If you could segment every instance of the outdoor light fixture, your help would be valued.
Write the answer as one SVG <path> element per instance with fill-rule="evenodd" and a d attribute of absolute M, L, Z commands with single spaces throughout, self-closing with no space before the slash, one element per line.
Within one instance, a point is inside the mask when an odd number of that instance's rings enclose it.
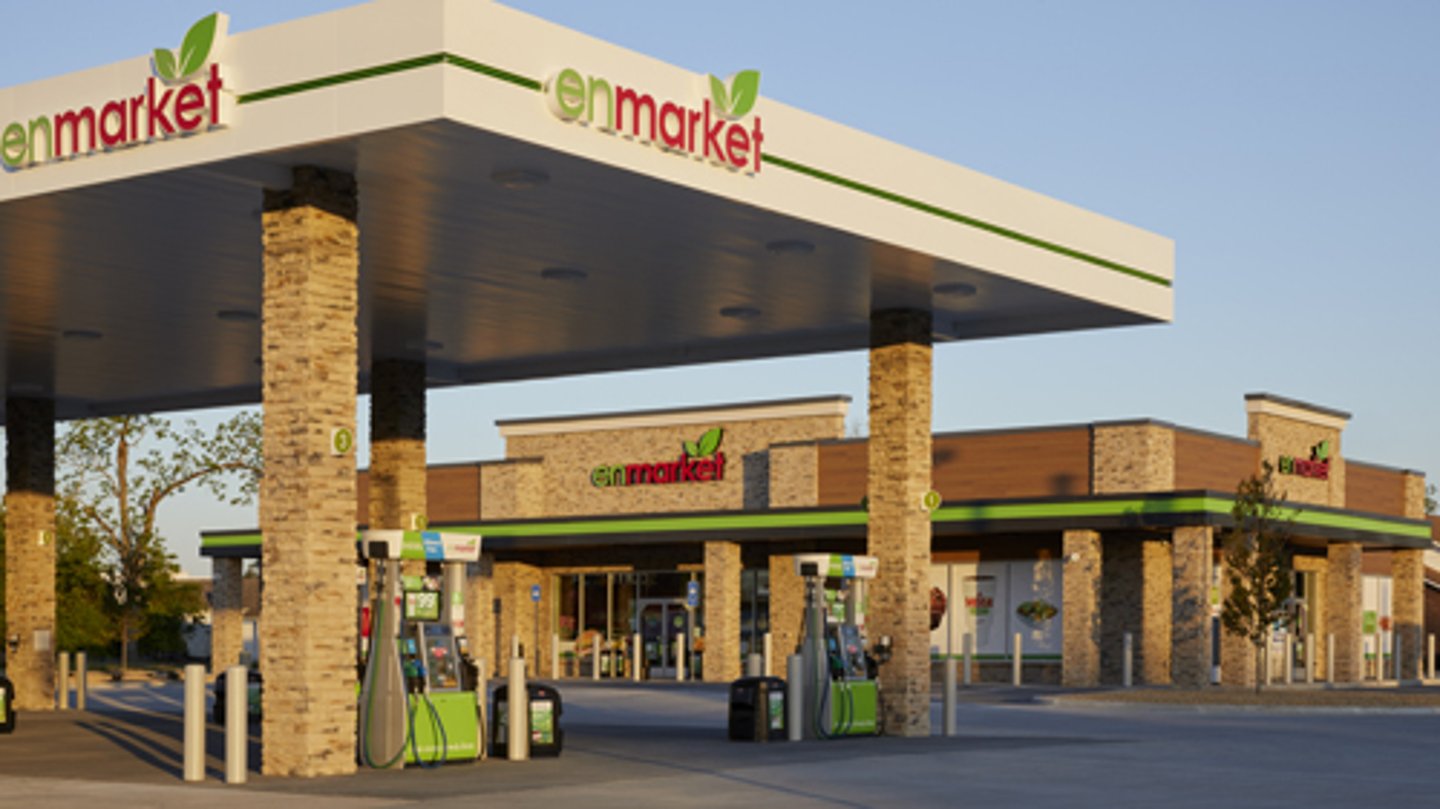
<path fill-rule="evenodd" d="M 948 282 L 935 285 L 932 290 L 937 294 L 958 297 L 972 297 L 978 293 L 977 287 L 971 284 L 962 282 Z"/>
<path fill-rule="evenodd" d="M 730 306 L 720 309 L 719 314 L 723 317 L 745 321 L 753 320 L 757 318 L 761 315 L 761 311 L 757 308 L 746 306 Z"/>
<path fill-rule="evenodd" d="M 534 188 L 549 183 L 549 175 L 544 171 L 529 169 L 507 169 L 493 172 L 491 176 L 492 181 L 509 190 L 520 190 Z"/>
<path fill-rule="evenodd" d="M 577 268 L 567 267 L 547 267 L 540 272 L 540 276 L 545 280 L 570 283 L 578 283 L 588 278 L 588 272 Z"/>
<path fill-rule="evenodd" d="M 809 255 L 815 251 L 815 245 L 808 241 L 797 239 L 785 239 L 768 242 L 765 248 L 770 252 L 782 255 Z"/>
<path fill-rule="evenodd" d="M 93 341 L 100 340 L 104 335 L 100 332 L 95 330 L 83 329 L 70 329 L 62 331 L 62 337 L 67 340 L 86 341 Z"/>
<path fill-rule="evenodd" d="M 227 322 L 254 322 L 259 320 L 259 314 L 249 310 L 231 309 L 231 310 L 219 310 L 216 315 L 219 320 Z"/>

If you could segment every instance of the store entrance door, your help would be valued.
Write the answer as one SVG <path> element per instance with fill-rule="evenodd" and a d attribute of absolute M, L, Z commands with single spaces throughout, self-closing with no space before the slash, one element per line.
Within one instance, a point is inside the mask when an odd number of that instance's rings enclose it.
<path fill-rule="evenodd" d="M 683 599 L 640 599 L 638 603 L 639 621 L 645 656 L 644 660 L 650 679 L 673 678 L 676 673 L 675 646 L 674 639 L 676 634 L 686 633 L 688 637 L 687 614 Z"/>

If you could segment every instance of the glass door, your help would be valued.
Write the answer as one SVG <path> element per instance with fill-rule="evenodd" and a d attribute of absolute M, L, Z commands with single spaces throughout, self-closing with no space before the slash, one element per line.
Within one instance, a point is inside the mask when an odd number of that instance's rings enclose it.
<path fill-rule="evenodd" d="M 686 612 L 683 599 L 639 599 L 638 604 L 640 630 L 644 651 L 644 661 L 647 671 L 647 677 L 652 679 L 673 678 L 676 673 L 674 636 L 686 632 Z"/>

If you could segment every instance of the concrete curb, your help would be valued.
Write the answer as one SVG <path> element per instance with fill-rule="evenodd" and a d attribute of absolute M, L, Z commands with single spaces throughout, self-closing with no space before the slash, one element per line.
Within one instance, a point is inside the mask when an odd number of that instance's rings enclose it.
<path fill-rule="evenodd" d="M 1072 709 L 1078 708 L 1099 711 L 1159 713 L 1228 714 L 1265 713 L 1299 715 L 1433 715 L 1440 714 L 1440 707 L 1397 706 L 1397 707 L 1298 705 L 1195 704 L 1110 701 L 1102 701 L 1061 697 L 1036 697 L 1034 704 L 1049 707 Z"/>

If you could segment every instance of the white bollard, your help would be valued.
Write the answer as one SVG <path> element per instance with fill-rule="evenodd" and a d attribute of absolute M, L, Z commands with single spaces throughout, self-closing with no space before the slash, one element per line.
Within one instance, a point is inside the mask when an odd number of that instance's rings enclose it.
<path fill-rule="evenodd" d="M 799 655 L 790 655 L 787 660 L 787 737 L 790 742 L 800 742 L 803 738 L 804 726 L 804 687 L 803 658 Z"/>
<path fill-rule="evenodd" d="M 766 676 L 774 676 L 773 652 L 772 637 L 770 631 L 763 634 L 763 655 L 764 659 L 763 664 L 763 674 Z"/>
<path fill-rule="evenodd" d="M 525 660 L 519 657 L 513 657 L 510 662 L 507 701 L 507 760 L 512 761 L 524 761 L 529 759 L 529 730 L 530 722 Z"/>
<path fill-rule="evenodd" d="M 675 661 L 675 678 L 677 682 L 683 682 L 686 678 L 686 638 L 683 632 L 675 634 L 675 647 L 674 651 Z"/>
<path fill-rule="evenodd" d="M 764 665 L 763 656 L 758 653 L 751 653 L 746 656 L 745 676 L 750 677 L 757 677 L 764 676 Z"/>
<path fill-rule="evenodd" d="M 70 687 L 69 679 L 70 657 L 70 652 L 60 652 L 57 661 L 57 708 L 62 711 L 68 710 L 70 701 L 69 697 Z"/>
<path fill-rule="evenodd" d="M 225 731 L 225 780 L 227 784 L 244 784 L 246 779 L 248 748 L 248 672 L 244 666 L 232 666 L 222 675 L 226 678 Z"/>
<path fill-rule="evenodd" d="M 1283 670 L 1284 683 L 1288 685 L 1293 684 L 1293 661 L 1294 657 L 1293 652 L 1294 638 L 1293 634 L 1287 632 L 1285 636 L 1284 651 L 1285 658 L 1283 664 L 1282 670 Z"/>
<path fill-rule="evenodd" d="M 552 634 L 551 657 L 551 677 L 558 679 L 561 677 L 560 656 L 560 638 L 557 632 Z"/>
<path fill-rule="evenodd" d="M 949 737 L 957 735 L 958 730 L 956 713 L 957 685 L 957 661 L 952 657 L 946 657 L 944 665 L 944 688 L 942 701 L 943 711 L 943 731 L 945 736 Z"/>
<path fill-rule="evenodd" d="M 86 710 L 88 685 L 87 652 L 81 651 L 76 653 L 76 709 L 80 711 Z"/>
<path fill-rule="evenodd" d="M 1126 632 L 1123 636 L 1122 681 L 1122 687 L 1129 688 L 1133 686 L 1133 637 L 1132 633 Z"/>
<path fill-rule="evenodd" d="M 632 680 L 639 683 L 642 679 L 643 666 L 644 662 L 642 639 L 639 633 L 632 634 Z"/>
<path fill-rule="evenodd" d="M 1315 682 L 1314 671 L 1314 636 L 1312 632 L 1306 636 L 1305 645 L 1305 682 L 1312 685 Z"/>
<path fill-rule="evenodd" d="M 511 653 L 511 657 L 512 659 L 521 657 L 520 645 L 520 641 L 518 633 L 512 634 Z"/>
<path fill-rule="evenodd" d="M 1434 634 L 1429 634 L 1427 641 L 1427 649 L 1426 664 L 1425 668 L 1427 679 L 1432 680 L 1436 679 L 1435 678 L 1436 638 Z"/>
<path fill-rule="evenodd" d="M 1327 649 L 1326 660 L 1327 664 L 1325 681 L 1327 685 L 1335 683 L 1335 634 L 1330 632 L 1327 636 Z"/>
<path fill-rule="evenodd" d="M 185 666 L 184 681 L 183 746 L 183 780 L 189 782 L 204 781 L 205 765 L 205 667 L 196 663 Z"/>
<path fill-rule="evenodd" d="M 592 642 L 591 656 L 592 658 L 592 681 L 598 681 L 601 679 L 601 669 L 602 647 L 598 634 Z"/>
<path fill-rule="evenodd" d="M 1022 634 L 1018 632 L 1014 634 L 1014 651 L 1012 659 L 1012 685 L 1019 687 L 1022 683 L 1022 676 L 1023 654 L 1022 644 L 1023 638 Z"/>
<path fill-rule="evenodd" d="M 487 660 L 483 657 L 475 658 L 477 684 L 476 685 L 480 703 L 483 705 L 488 697 L 488 682 L 489 676 L 487 668 Z"/>
<path fill-rule="evenodd" d="M 963 665 L 962 682 L 964 686 L 968 687 L 972 685 L 972 663 L 974 640 L 974 635 L 967 633 L 963 637 Z"/>

